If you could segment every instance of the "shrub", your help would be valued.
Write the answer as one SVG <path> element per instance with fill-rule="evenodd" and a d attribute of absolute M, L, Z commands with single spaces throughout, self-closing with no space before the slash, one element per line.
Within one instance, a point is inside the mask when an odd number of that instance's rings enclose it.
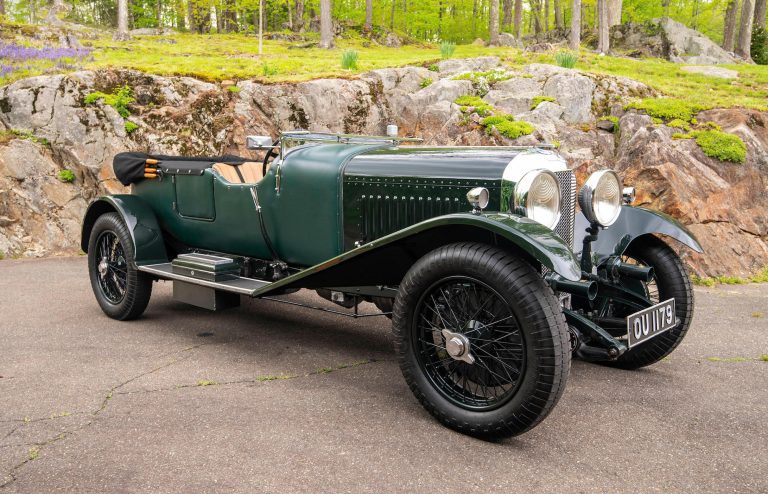
<path fill-rule="evenodd" d="M 697 113 L 705 109 L 703 106 L 672 98 L 647 98 L 627 104 L 625 109 L 635 109 L 643 111 L 653 118 L 663 121 L 681 120 L 685 122 L 691 122 Z"/>
<path fill-rule="evenodd" d="M 439 66 L 437 63 L 433 63 L 428 66 L 428 70 L 432 71 L 433 72 L 439 72 Z"/>
<path fill-rule="evenodd" d="M 561 67 L 568 68 L 574 68 L 578 60 L 578 55 L 571 51 L 563 50 L 558 52 L 555 56 L 555 60 L 557 65 Z"/>
<path fill-rule="evenodd" d="M 278 68 L 272 66 L 265 62 L 265 63 L 262 64 L 262 72 L 263 76 L 267 77 L 269 76 L 276 75 L 278 72 Z"/>
<path fill-rule="evenodd" d="M 490 84 L 494 84 L 494 83 L 507 80 L 513 77 L 513 74 L 512 74 L 500 69 L 493 69 L 483 72 L 466 72 L 453 77 L 454 80 L 469 80 L 476 84 L 481 81 L 485 81 Z"/>
<path fill-rule="evenodd" d="M 760 65 L 768 65 L 768 32 L 765 28 L 755 27 L 753 30 L 751 40 L 751 55 L 754 62 Z"/>
<path fill-rule="evenodd" d="M 521 121 L 508 121 L 508 120 L 493 126 L 500 132 L 498 133 L 508 138 L 513 139 L 533 133 L 535 129 L 532 125 L 527 122 Z"/>
<path fill-rule="evenodd" d="M 509 121 L 514 121 L 514 117 L 512 115 L 504 114 L 499 114 L 484 118 L 480 123 L 485 127 L 495 126 Z"/>
<path fill-rule="evenodd" d="M 125 85 L 117 89 L 111 94 L 106 94 L 102 92 L 97 92 L 91 93 L 85 96 L 84 101 L 85 104 L 93 104 L 99 100 L 103 100 L 105 104 L 111 106 L 124 118 L 130 116 L 129 104 L 135 101 L 133 97 L 131 88 L 126 84 Z"/>
<path fill-rule="evenodd" d="M 464 113 L 476 113 L 481 116 L 489 116 L 493 109 L 491 105 L 477 96 L 472 96 L 468 95 L 457 98 L 454 102 L 461 107 L 461 111 Z"/>
<path fill-rule="evenodd" d="M 696 142 L 707 156 L 723 161 L 738 163 L 744 163 L 746 160 L 746 146 L 740 137 L 717 130 L 698 130 L 691 133 Z"/>
<path fill-rule="evenodd" d="M 237 86 L 233 85 L 229 86 L 228 85 L 227 89 L 229 92 L 234 93 L 236 94 L 241 92 L 241 88 Z"/>
<path fill-rule="evenodd" d="M 688 122 L 684 121 L 680 119 L 673 119 L 667 123 L 667 126 L 674 128 L 677 128 L 683 130 L 687 132 L 690 131 L 691 127 Z"/>
<path fill-rule="evenodd" d="M 62 170 L 60 170 L 57 174 L 57 178 L 61 181 L 66 183 L 70 183 L 74 181 L 75 177 L 74 173 L 70 170 L 66 169 Z"/>
<path fill-rule="evenodd" d="M 456 47 L 455 43 L 445 41 L 440 44 L 440 48 L 441 58 L 446 59 L 451 58 L 455 51 Z"/>
<path fill-rule="evenodd" d="M 346 70 L 353 70 L 357 69 L 358 65 L 358 58 L 359 56 L 357 51 L 352 49 L 347 49 L 342 53 L 341 62 L 341 67 Z"/>
<path fill-rule="evenodd" d="M 429 86 L 433 83 L 433 80 L 430 78 L 425 78 L 420 82 L 420 86 L 421 88 L 425 88 Z"/>
<path fill-rule="evenodd" d="M 543 102 L 555 102 L 555 98 L 554 97 L 546 96 L 537 96 L 533 98 L 532 103 L 530 110 L 534 110 L 535 109 Z"/>
<path fill-rule="evenodd" d="M 126 121 L 125 124 L 125 132 L 129 134 L 133 132 L 139 128 L 139 126 L 135 123 L 131 121 Z"/>

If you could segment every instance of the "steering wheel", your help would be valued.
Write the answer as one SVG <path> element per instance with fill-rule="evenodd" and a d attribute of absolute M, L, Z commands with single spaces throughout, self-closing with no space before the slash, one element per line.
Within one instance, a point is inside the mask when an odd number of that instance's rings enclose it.
<path fill-rule="evenodd" d="M 280 140 L 275 140 L 272 145 L 269 149 L 265 154 L 263 161 L 262 172 L 262 176 L 266 176 L 268 164 L 269 159 L 274 155 L 276 158 L 277 154 L 275 151 L 276 147 L 279 144 Z"/>

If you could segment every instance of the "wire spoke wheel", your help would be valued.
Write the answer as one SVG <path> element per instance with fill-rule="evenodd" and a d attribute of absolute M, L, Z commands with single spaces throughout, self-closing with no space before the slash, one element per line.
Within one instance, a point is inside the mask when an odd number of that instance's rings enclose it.
<path fill-rule="evenodd" d="M 508 400 L 516 391 L 526 365 L 525 343 L 516 319 L 504 299 L 486 284 L 468 277 L 453 277 L 436 282 L 422 297 L 415 313 L 417 329 L 414 333 L 414 345 L 418 352 L 420 366 L 438 390 L 448 399 L 462 407 L 475 410 L 492 409 Z"/>
<path fill-rule="evenodd" d="M 124 299 L 126 293 L 127 281 L 127 266 L 125 253 L 123 247 L 115 233 L 111 231 L 104 231 L 99 237 L 97 241 L 98 256 L 96 257 L 97 265 L 99 287 L 107 300 L 111 303 L 117 305 Z"/>

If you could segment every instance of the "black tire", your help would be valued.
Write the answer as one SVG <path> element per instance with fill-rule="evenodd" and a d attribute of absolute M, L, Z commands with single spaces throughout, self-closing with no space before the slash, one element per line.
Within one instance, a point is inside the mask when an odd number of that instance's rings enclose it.
<path fill-rule="evenodd" d="M 654 268 L 654 280 L 645 286 L 651 300 L 655 303 L 671 298 L 675 298 L 676 315 L 681 321 L 678 326 L 627 351 L 615 361 L 606 363 L 607 365 L 630 370 L 650 365 L 659 361 L 668 355 L 678 346 L 685 336 L 690 326 L 694 310 L 694 294 L 689 277 L 679 256 L 667 245 L 656 237 L 647 237 L 631 244 L 624 255 L 624 262 L 634 262 Z"/>
<path fill-rule="evenodd" d="M 139 317 L 145 310 L 149 302 L 152 289 L 152 279 L 145 273 L 139 272 L 135 266 L 135 249 L 132 238 L 125 224 L 117 213 L 107 213 L 97 219 L 91 232 L 89 240 L 88 261 L 90 280 L 96 299 L 104 313 L 111 318 L 119 320 L 130 320 Z"/>
<path fill-rule="evenodd" d="M 544 419 L 554 407 L 565 389 L 571 358 L 567 326 L 559 303 L 552 291 L 530 264 L 495 247 L 474 243 L 457 243 L 438 248 L 416 262 L 401 282 L 393 310 L 393 327 L 396 352 L 404 378 L 415 396 L 432 415 L 445 425 L 460 432 L 488 439 L 496 439 L 520 434 L 532 428 Z M 471 352 L 477 354 L 473 364 L 457 360 L 448 353 L 445 336 L 437 325 L 460 332 Z M 444 319 L 439 301 L 441 296 L 450 310 Z M 489 387 L 493 390 L 500 389 L 503 394 L 490 396 Z M 431 322 L 420 314 L 432 314 Z M 442 348 L 434 344 L 442 341 Z"/>

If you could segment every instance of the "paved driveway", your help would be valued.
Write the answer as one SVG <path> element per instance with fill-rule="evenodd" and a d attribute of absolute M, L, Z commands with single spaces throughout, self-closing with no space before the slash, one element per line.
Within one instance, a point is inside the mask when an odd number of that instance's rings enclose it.
<path fill-rule="evenodd" d="M 669 359 L 642 371 L 626 372 L 575 361 L 566 393 L 553 413 L 537 428 L 523 436 L 498 443 L 484 442 L 444 429 L 423 410 L 406 387 L 393 357 L 389 323 L 385 318 L 354 320 L 265 301 L 252 301 L 235 310 L 214 314 L 172 302 L 169 283 L 158 284 L 145 318 L 124 324 L 103 317 L 91 294 L 84 258 L 0 262 L 0 486 L 0 492 L 205 492 L 224 491 L 269 492 L 636 492 L 768 492 L 768 364 L 758 357 L 768 353 L 768 285 L 759 285 L 697 289 L 697 312 L 690 336 Z M 310 292 L 300 292 L 291 299 L 323 303 Z"/>

